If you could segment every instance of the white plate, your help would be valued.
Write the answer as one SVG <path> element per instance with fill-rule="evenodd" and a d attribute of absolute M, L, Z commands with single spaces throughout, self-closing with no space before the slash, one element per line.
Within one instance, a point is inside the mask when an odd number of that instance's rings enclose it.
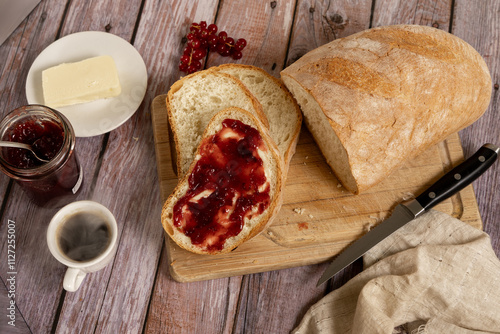
<path fill-rule="evenodd" d="M 102 99 L 91 102 L 56 108 L 69 119 L 75 131 L 76 137 L 88 137 L 102 134 L 117 128 L 130 118 L 138 108 L 144 98 L 147 86 L 147 72 L 145 64 L 141 56 L 135 48 L 125 40 L 113 34 L 95 31 L 88 31 L 68 35 L 54 42 L 41 52 L 32 65 L 27 76 L 26 89 L 27 100 L 29 104 L 44 104 L 41 75 L 43 70 L 62 63 L 74 62 L 101 55 L 107 55 L 112 56 L 116 64 L 122 90 L 121 94 L 115 98 Z"/>

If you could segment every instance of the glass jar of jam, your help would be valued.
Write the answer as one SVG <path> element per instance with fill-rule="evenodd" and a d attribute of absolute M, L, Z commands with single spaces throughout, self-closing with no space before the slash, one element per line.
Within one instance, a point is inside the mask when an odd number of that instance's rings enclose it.
<path fill-rule="evenodd" d="M 65 116 L 53 109 L 40 105 L 26 105 L 11 112 L 0 122 L 0 140 L 31 144 L 36 155 L 48 161 L 44 162 L 37 159 L 29 150 L 7 147 L 0 147 L 0 169 L 19 184 L 32 201 L 38 205 L 55 207 L 66 204 L 77 193 L 81 187 L 83 176 L 75 151 L 75 136 L 73 128 Z"/>

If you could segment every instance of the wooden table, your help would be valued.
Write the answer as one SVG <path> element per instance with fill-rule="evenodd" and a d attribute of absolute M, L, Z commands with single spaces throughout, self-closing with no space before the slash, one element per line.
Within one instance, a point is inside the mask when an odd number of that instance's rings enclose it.
<path fill-rule="evenodd" d="M 7 291 L 2 285 L 0 333 L 90 332 L 103 333 L 287 333 L 296 326 L 308 308 L 330 291 L 340 286 L 361 270 L 359 261 L 339 274 L 328 284 L 316 288 L 315 283 L 326 267 L 325 263 L 256 274 L 189 283 L 178 283 L 169 276 L 163 229 L 159 220 L 162 204 L 158 183 L 150 105 L 155 97 L 168 91 L 171 84 L 179 78 L 178 63 L 190 22 L 203 20 L 214 23 L 236 37 L 246 37 L 248 45 L 240 62 L 260 66 L 277 78 L 282 69 L 308 51 L 329 41 L 372 27 L 395 24 L 416 24 L 433 26 L 452 33 L 473 45 L 484 58 L 492 74 L 494 88 L 490 107 L 482 118 L 459 134 L 466 157 L 486 142 L 500 143 L 499 97 L 498 86 L 500 70 L 500 0 L 479 0 L 401 1 L 397 0 L 315 1 L 292 0 L 274 1 L 201 1 L 197 4 L 187 0 L 159 1 L 122 0 L 78 1 L 44 0 L 0 47 L 0 115 L 26 103 L 25 86 L 28 70 L 39 53 L 58 38 L 75 32 L 92 30 L 109 32 L 130 41 L 144 58 L 149 76 L 145 99 L 133 117 L 117 129 L 99 136 L 77 139 L 77 149 L 85 175 L 83 189 L 75 200 L 90 199 L 102 203 L 114 213 L 119 224 L 120 241 L 115 261 L 103 270 L 88 276 L 77 293 L 66 293 L 61 286 L 65 268 L 50 255 L 45 239 L 46 227 L 57 209 L 41 208 L 30 203 L 17 185 L 4 175 L 0 176 L 0 192 L 3 196 L 0 209 L 0 275 L 3 284 L 7 285 L 7 226 L 9 220 L 16 222 L 16 328 L 6 325 L 5 309 L 8 305 Z M 473 184 L 485 231 L 491 235 L 494 249 L 500 256 L 500 191 L 500 171 L 498 163 Z M 207 67 L 231 60 L 210 54 L 206 62 Z"/>

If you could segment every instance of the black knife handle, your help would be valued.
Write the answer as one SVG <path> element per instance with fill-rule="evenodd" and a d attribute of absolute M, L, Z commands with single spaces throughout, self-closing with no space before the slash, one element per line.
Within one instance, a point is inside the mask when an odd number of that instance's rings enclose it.
<path fill-rule="evenodd" d="M 419 203 L 425 210 L 429 209 L 444 200 L 450 197 L 470 184 L 486 171 L 496 160 L 500 150 L 500 148 L 492 144 L 485 144 L 473 155 L 462 163 L 454 168 L 416 198 Z"/>

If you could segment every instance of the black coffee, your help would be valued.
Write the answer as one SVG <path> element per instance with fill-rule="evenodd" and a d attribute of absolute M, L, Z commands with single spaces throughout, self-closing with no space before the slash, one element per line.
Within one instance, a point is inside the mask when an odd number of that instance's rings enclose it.
<path fill-rule="evenodd" d="M 110 233 L 109 228 L 104 219 L 98 215 L 90 213 L 78 213 L 68 218 L 68 220 L 60 226 L 58 236 L 58 242 L 61 250 L 66 256 L 75 261 L 88 261 L 98 256 L 105 251 L 109 244 L 110 240 Z"/>

